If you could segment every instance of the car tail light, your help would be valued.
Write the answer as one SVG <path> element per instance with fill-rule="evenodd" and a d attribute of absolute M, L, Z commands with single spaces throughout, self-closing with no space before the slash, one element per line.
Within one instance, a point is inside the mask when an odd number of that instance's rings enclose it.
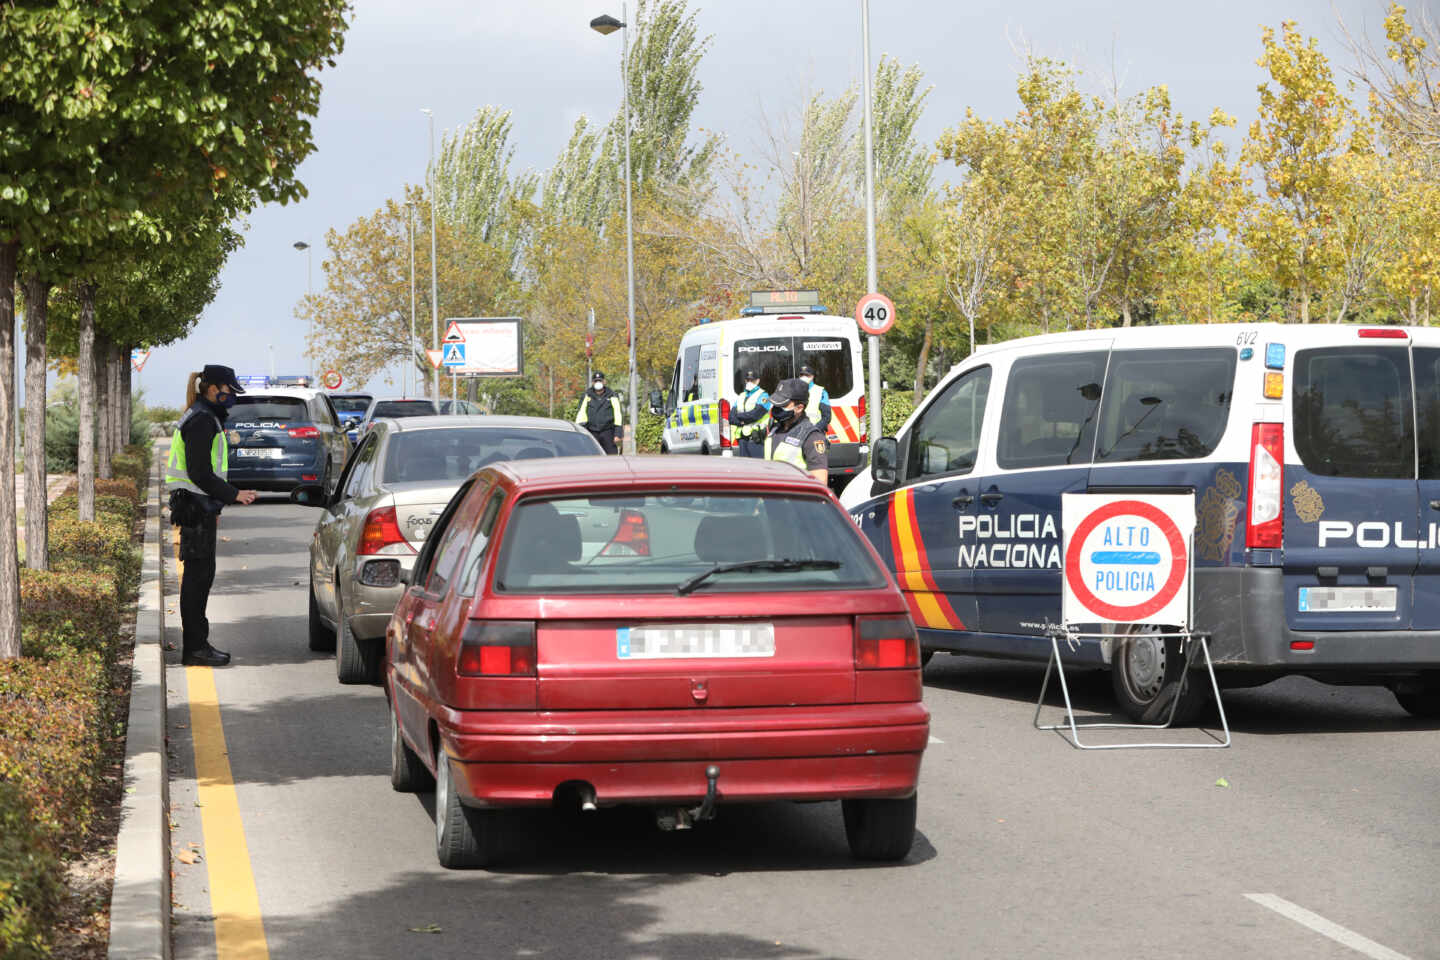
<path fill-rule="evenodd" d="M 1281 548 L 1283 536 L 1283 425 L 1279 423 L 1255 423 L 1252 428 L 1252 443 L 1249 473 L 1246 544 L 1247 548 Z"/>
<path fill-rule="evenodd" d="M 357 552 L 361 556 L 414 553 L 413 549 L 400 531 L 395 507 L 385 507 L 373 510 L 366 516 Z"/>
<path fill-rule="evenodd" d="M 308 439 L 319 438 L 320 432 L 316 426 L 303 426 L 301 427 L 291 428 L 287 431 L 290 437 L 300 439 Z"/>
<path fill-rule="evenodd" d="M 920 668 L 920 654 L 918 638 L 912 619 L 907 616 L 887 616 L 883 617 L 859 617 L 856 622 L 855 643 L 855 669 L 875 669 Z"/>
<path fill-rule="evenodd" d="M 732 447 L 729 419 L 731 406 L 729 400 L 722 398 L 719 403 L 719 429 L 720 445 L 723 450 Z"/>
<path fill-rule="evenodd" d="M 601 551 L 602 556 L 650 556 L 650 548 L 648 527 L 644 514 L 635 509 L 624 509 L 616 533 Z"/>
<path fill-rule="evenodd" d="M 536 634 L 534 621 L 471 620 L 466 624 L 457 658 L 457 674 L 461 676 L 536 676 Z"/>
<path fill-rule="evenodd" d="M 862 392 L 859 398 L 857 406 L 857 419 L 863 423 L 867 413 L 867 403 L 865 394 Z"/>
<path fill-rule="evenodd" d="M 1405 329 L 1390 327 L 1382 327 L 1380 328 L 1361 328 L 1358 332 L 1359 338 L 1392 339 L 1408 339 L 1408 333 Z"/>

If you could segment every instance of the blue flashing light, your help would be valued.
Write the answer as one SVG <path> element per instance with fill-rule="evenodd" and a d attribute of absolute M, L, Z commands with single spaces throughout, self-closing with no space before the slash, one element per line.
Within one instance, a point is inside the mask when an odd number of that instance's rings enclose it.
<path fill-rule="evenodd" d="M 1254 354 L 1253 348 L 1249 347 L 1245 347 L 1240 351 L 1239 358 L 1242 361 L 1248 361 L 1253 358 Z"/>
<path fill-rule="evenodd" d="M 759 307 L 746 307 L 741 310 L 741 316 L 754 316 L 761 315 L 765 312 L 763 308 Z"/>
<path fill-rule="evenodd" d="M 708 317 L 703 317 L 698 320 L 698 324 L 707 324 L 712 322 L 712 318 Z"/>
<path fill-rule="evenodd" d="M 1267 369 L 1280 370 L 1284 369 L 1286 348 L 1283 343 L 1267 343 L 1265 354 L 1265 366 Z"/>
<path fill-rule="evenodd" d="M 811 313 L 821 314 L 825 314 L 829 311 L 822 305 L 817 304 L 811 308 Z"/>

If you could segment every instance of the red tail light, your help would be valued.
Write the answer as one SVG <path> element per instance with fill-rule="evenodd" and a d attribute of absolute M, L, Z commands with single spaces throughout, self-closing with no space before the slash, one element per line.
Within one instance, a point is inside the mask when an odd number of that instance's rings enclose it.
<path fill-rule="evenodd" d="M 367 556 L 377 555 L 415 553 L 409 544 L 401 532 L 398 523 L 395 507 L 386 507 L 373 510 L 366 517 L 357 550 L 358 555 Z"/>
<path fill-rule="evenodd" d="M 732 447 L 730 432 L 729 416 L 731 407 L 728 399 L 721 399 L 719 403 L 719 417 L 720 421 L 719 428 L 720 445 L 722 449 Z"/>
<path fill-rule="evenodd" d="M 536 653 L 535 622 L 529 621 L 471 620 L 465 627 L 457 659 L 456 673 L 461 676 L 536 676 Z"/>
<path fill-rule="evenodd" d="M 602 556 L 650 556 L 650 550 L 648 526 L 644 514 L 635 509 L 624 509 L 616 533 L 601 551 Z"/>
<path fill-rule="evenodd" d="M 888 616 L 884 617 L 858 617 L 856 622 L 855 643 L 855 669 L 896 669 L 905 668 L 918 669 L 920 665 L 920 653 L 918 639 L 913 622 L 909 616 Z"/>
<path fill-rule="evenodd" d="M 313 426 L 301 426 L 303 427 L 291 428 L 287 431 L 290 437 L 301 439 L 308 439 L 319 438 L 320 432 L 317 427 Z"/>
<path fill-rule="evenodd" d="M 1402 328 L 1384 327 L 1378 328 L 1363 328 L 1358 331 L 1358 337 L 1363 338 L 1390 339 L 1408 339 L 1408 332 Z"/>
<path fill-rule="evenodd" d="M 1280 549 L 1283 541 L 1283 466 L 1284 460 L 1283 425 L 1279 423 L 1255 423 L 1252 428 L 1252 442 L 1247 495 L 1247 513 L 1246 548 Z"/>
<path fill-rule="evenodd" d="M 860 418 L 865 418 L 867 411 L 867 403 L 865 394 L 862 391 L 857 406 L 857 416 Z"/>

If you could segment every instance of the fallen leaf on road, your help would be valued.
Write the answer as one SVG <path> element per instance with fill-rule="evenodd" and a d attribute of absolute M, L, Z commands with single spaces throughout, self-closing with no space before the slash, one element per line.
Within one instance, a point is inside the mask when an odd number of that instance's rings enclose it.
<path fill-rule="evenodd" d="M 221 542 L 227 542 L 225 543 L 231 542 L 231 538 L 227 537 L 220 537 Z"/>
<path fill-rule="evenodd" d="M 136 787 L 128 787 L 125 789 L 125 793 L 132 794 L 136 792 Z"/>
<path fill-rule="evenodd" d="M 180 861 L 187 864 L 196 864 L 200 859 L 200 854 L 195 851 L 187 849 L 183 849 L 177 852 L 176 858 Z"/>
<path fill-rule="evenodd" d="M 408 928 L 409 932 L 427 934 L 438 934 L 443 932 L 443 928 L 434 922 L 423 927 Z"/>
<path fill-rule="evenodd" d="M 1216 786 L 1224 788 L 1228 788 L 1230 785 L 1227 779 L 1222 777 L 1217 779 L 1215 783 Z"/>

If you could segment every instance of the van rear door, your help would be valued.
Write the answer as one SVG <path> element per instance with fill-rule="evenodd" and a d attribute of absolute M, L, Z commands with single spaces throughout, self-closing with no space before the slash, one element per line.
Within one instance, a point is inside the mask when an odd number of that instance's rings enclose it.
<path fill-rule="evenodd" d="M 1423 329 L 1412 331 L 1412 363 L 1415 385 L 1418 467 L 1419 556 L 1414 583 L 1415 594 L 1412 626 L 1418 630 L 1440 630 L 1440 331 Z"/>
<path fill-rule="evenodd" d="M 1366 337 L 1367 330 L 1337 329 L 1335 344 L 1295 350 L 1286 385 L 1290 415 L 1285 471 L 1284 572 L 1288 623 L 1295 630 L 1380 630 L 1409 628 L 1413 622 L 1412 602 L 1421 541 L 1415 454 L 1414 409 L 1410 349 L 1401 329 L 1387 328 L 1400 336 Z"/>

